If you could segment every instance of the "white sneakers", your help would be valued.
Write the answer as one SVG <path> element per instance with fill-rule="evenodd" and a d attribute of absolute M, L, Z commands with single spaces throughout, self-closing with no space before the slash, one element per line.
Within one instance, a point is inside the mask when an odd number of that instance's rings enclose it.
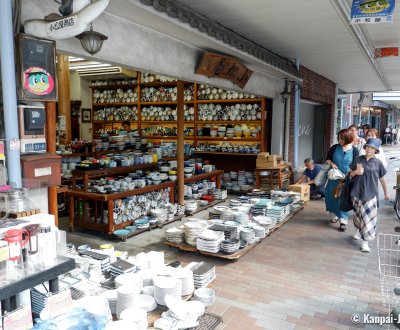
<path fill-rule="evenodd" d="M 363 240 L 362 244 L 361 249 L 362 252 L 369 253 L 370 251 L 370 249 L 368 245 L 368 241 Z"/>
<path fill-rule="evenodd" d="M 356 229 L 356 231 L 352 237 L 354 238 L 352 239 L 359 240 L 361 239 L 361 237 L 360 233 L 358 229 Z"/>

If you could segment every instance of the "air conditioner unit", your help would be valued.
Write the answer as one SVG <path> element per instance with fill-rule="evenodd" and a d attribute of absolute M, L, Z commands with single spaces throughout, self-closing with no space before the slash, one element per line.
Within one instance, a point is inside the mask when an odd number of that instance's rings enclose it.
<path fill-rule="evenodd" d="M 119 75 L 133 78 L 137 77 L 137 71 L 125 68 L 119 67 L 98 67 L 100 68 L 95 68 L 79 69 L 75 71 L 77 71 L 79 76 L 83 77 L 88 76 L 109 75 Z"/>

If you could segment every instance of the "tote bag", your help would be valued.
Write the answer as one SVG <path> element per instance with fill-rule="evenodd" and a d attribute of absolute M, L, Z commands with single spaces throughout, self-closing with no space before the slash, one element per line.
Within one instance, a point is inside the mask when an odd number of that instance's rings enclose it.
<path fill-rule="evenodd" d="M 340 210 L 346 212 L 353 210 L 353 204 L 351 198 L 352 180 L 350 176 L 346 175 L 339 183 L 337 187 L 335 188 L 334 193 L 334 197 L 339 199 Z"/>
<path fill-rule="evenodd" d="M 314 179 L 314 184 L 317 186 L 324 186 L 328 178 L 328 173 L 331 167 L 330 165 L 326 164 L 320 166 L 321 168 L 317 175 Z"/>

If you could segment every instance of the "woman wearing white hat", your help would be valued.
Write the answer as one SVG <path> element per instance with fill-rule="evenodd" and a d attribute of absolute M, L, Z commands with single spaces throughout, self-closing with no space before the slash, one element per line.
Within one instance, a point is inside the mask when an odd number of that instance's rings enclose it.
<path fill-rule="evenodd" d="M 353 221 L 356 228 L 356 232 L 352 238 L 358 239 L 362 239 L 361 252 L 370 252 L 368 241 L 373 240 L 376 234 L 378 199 L 378 180 L 381 184 L 384 192 L 384 199 L 388 200 L 387 184 L 385 179 L 386 169 L 380 160 L 374 156 L 379 152 L 381 144 L 379 139 L 373 138 L 369 138 L 364 147 L 365 151 L 365 155 L 359 156 L 355 158 L 350 166 L 351 171 L 348 173 L 353 179 L 353 184 L 350 195 L 351 195 L 354 208 L 353 215 Z"/>

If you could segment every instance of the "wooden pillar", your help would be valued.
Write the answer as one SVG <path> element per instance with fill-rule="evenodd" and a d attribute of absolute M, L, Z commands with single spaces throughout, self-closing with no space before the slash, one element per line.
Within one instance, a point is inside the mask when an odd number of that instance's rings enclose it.
<path fill-rule="evenodd" d="M 56 150 L 56 102 L 46 102 L 46 130 L 47 152 L 55 154 Z M 49 214 L 53 214 L 55 217 L 55 223 L 57 227 L 58 225 L 57 188 L 57 186 L 53 186 L 48 188 L 48 204 Z"/>
<path fill-rule="evenodd" d="M 184 206 L 184 83 L 180 79 L 177 83 L 177 156 L 178 170 L 177 177 L 178 175 L 177 181 L 178 199 L 177 203 Z"/>
<path fill-rule="evenodd" d="M 57 54 L 57 69 L 58 91 L 58 116 L 65 116 L 66 128 L 65 135 L 60 137 L 60 144 L 66 144 L 70 143 L 72 134 L 71 133 L 71 122 L 70 99 L 70 83 L 69 62 L 68 55 L 61 54 Z"/>

